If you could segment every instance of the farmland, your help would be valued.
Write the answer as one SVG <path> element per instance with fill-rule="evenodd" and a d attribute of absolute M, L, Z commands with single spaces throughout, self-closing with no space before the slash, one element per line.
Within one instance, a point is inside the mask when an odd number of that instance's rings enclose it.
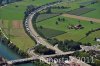
<path fill-rule="evenodd" d="M 55 1 L 56 0 L 44 0 L 46 1 L 42 0 L 33 0 L 35 1 L 31 0 L 24 0 L 22 1 L 9 4 L 8 5 L 1 8 L 0 9 L 0 28 L 1 26 L 4 32 L 16 46 L 20 48 L 21 50 L 26 51 L 27 51 L 28 48 L 32 48 L 35 44 L 35 42 L 26 34 L 24 30 L 23 26 L 22 22 L 23 24 L 24 13 L 28 5 L 34 5 L 36 7 L 47 3 Z"/>
<path fill-rule="evenodd" d="M 44 0 L 46 1 L 42 0 L 33 0 L 35 1 L 29 0 L 23 0 L 23 1 L 10 4 L 9 4 L 6 6 L 2 8 L 0 8 L 0 19 L 2 19 L 6 20 L 4 19 L 9 20 L 22 20 L 24 16 L 24 13 L 28 5 L 34 5 L 36 7 L 47 3 L 55 1 L 56 0 Z M 17 6 L 19 7 L 16 7 Z"/>
<path fill-rule="evenodd" d="M 99 37 L 100 39 L 100 24 L 99 13 L 100 9 L 99 7 L 100 3 L 98 2 L 99 3 L 90 2 L 94 0 L 61 0 L 64 1 L 63 3 L 50 7 L 49 6 L 59 2 L 61 1 L 55 0 L 22 0 L 22 1 L 9 4 L 8 4 L 5 6 L 0 8 L 0 28 L 2 28 L 2 30 L 6 35 L 6 36 L 10 39 L 6 41 L 9 47 L 10 45 L 9 40 L 13 43 L 10 44 L 13 45 L 14 43 L 14 47 L 17 47 L 17 51 L 22 50 L 23 52 L 27 52 L 31 55 L 33 54 L 34 58 L 35 56 L 35 51 L 35 50 L 40 52 L 40 54 L 36 56 L 37 57 L 41 59 L 44 52 L 45 55 L 45 50 L 47 54 L 48 53 L 49 53 L 48 49 L 45 48 L 49 48 L 53 50 L 57 53 L 62 55 L 63 52 L 62 51 L 71 51 L 81 50 L 80 44 L 81 45 L 89 45 L 87 46 L 93 45 L 100 44 Z M 45 46 L 38 46 L 39 44 L 43 45 Z M 39 10 L 41 12 L 37 13 Z M 57 1 L 58 2 L 53 2 L 53 1 Z M 33 16 L 33 20 L 32 22 L 32 18 Z M 29 49 L 31 50 L 28 51 L 28 48 Z M 28 35 L 26 34 L 27 31 Z M 23 25 L 23 23 L 24 24 L 24 28 Z M 26 29 L 26 33 L 25 30 L 24 29 Z M 89 33 L 89 35 L 86 34 Z M 35 42 L 34 40 L 37 40 Z M 36 46 L 36 42 L 37 42 L 37 44 Z M 44 55 L 43 60 L 44 60 L 44 56 L 45 57 Z M 71 2 L 66 2 L 69 1 Z M 40 6 L 43 5 L 45 6 Z M 1 41 L 4 42 L 5 42 L 5 41 Z M 19 51 L 18 53 L 20 54 Z M 43 8 L 44 10 L 42 10 Z M 2 36 L 2 34 L 0 35 Z M 2 37 L 0 38 L 2 39 Z M 5 40 L 5 38 L 3 39 Z M 13 47 L 12 45 L 11 47 Z M 63 50 L 61 51 L 59 50 Z M 53 3 L 50 3 L 51 2 Z M 41 7 L 38 7 L 39 6 Z M 46 8 L 47 7 L 49 8 Z M 44 9 L 45 8 L 47 9 Z M 28 16 L 30 17 L 27 17 Z M 90 17 L 92 18 L 89 18 Z M 24 23 L 23 22 L 24 20 Z M 97 29 L 99 30 L 96 30 Z M 32 58 L 33 60 L 33 57 Z"/>
<path fill-rule="evenodd" d="M 99 18 L 98 19 L 100 18 L 99 13 L 100 15 L 100 8 L 97 6 L 100 6 L 100 2 L 97 3 L 92 5 L 87 6 L 90 8 L 95 8 L 96 10 L 90 12 L 82 15 L 83 16 L 95 18 Z"/>
<path fill-rule="evenodd" d="M 14 20 L 10 22 L 7 20 L 3 21 L 3 25 L 0 20 L 0 24 L 1 22 L 0 26 L 0 28 L 1 26 L 4 32 L 10 39 L 14 44 L 22 50 L 25 51 L 29 49 L 27 48 L 32 48 L 35 44 L 35 43 L 25 32 L 23 27 L 22 22 L 21 20 Z"/>
<path fill-rule="evenodd" d="M 86 40 L 86 38 L 81 40 L 80 39 L 84 37 L 86 32 L 92 29 L 98 28 L 100 25 L 98 23 L 90 24 L 90 22 L 88 21 L 84 21 L 80 20 L 80 22 L 85 28 L 81 30 L 70 30 L 66 27 L 70 24 L 76 25 L 79 24 L 79 20 L 78 19 L 74 19 L 63 17 L 65 16 L 60 16 L 59 13 L 67 13 L 72 11 L 75 13 L 77 13 L 73 11 L 75 10 L 80 8 L 80 3 L 88 2 L 86 1 L 88 0 L 77 0 L 74 2 L 66 2 L 66 0 L 63 0 L 64 2 L 58 5 L 54 6 L 54 7 L 58 7 L 59 5 L 59 7 L 63 6 L 67 8 L 63 9 L 56 9 L 58 8 L 54 9 L 54 8 L 51 9 L 52 13 L 50 14 L 43 14 L 39 15 L 39 18 L 38 16 L 36 23 L 37 21 L 36 25 L 37 25 L 39 31 L 43 33 L 41 34 L 45 34 L 43 35 L 50 38 L 56 38 L 60 40 L 65 40 L 65 39 L 78 41 L 80 40 L 81 42 L 88 42 L 88 40 Z M 22 0 L 24 1 L 9 4 L 6 6 L 2 8 L 0 8 L 0 28 L 1 26 L 4 30 L 5 34 L 9 37 L 9 35 L 10 35 L 10 38 L 12 42 L 22 49 L 24 48 L 24 52 L 25 51 L 30 47 L 34 46 L 35 45 L 34 41 L 31 40 L 26 34 L 22 26 L 23 26 L 22 23 L 24 21 L 22 21 L 24 17 L 24 13 L 28 5 L 32 5 L 36 7 L 50 2 L 57 1 L 55 0 L 33 0 L 35 1 L 31 0 Z M 82 12 L 82 16 L 92 17 L 95 18 L 99 18 L 99 14 L 100 10 L 98 6 L 100 5 L 99 3 L 95 3 L 97 4 L 87 5 L 85 10 L 84 8 L 83 10 L 85 13 L 83 14 Z M 87 39 L 90 38 L 92 39 L 90 42 L 92 43 L 96 43 L 97 42 L 92 42 L 93 39 L 94 37 L 97 37 L 94 32 L 94 34 L 91 34 L 89 38 L 88 36 Z M 58 17 L 61 18 L 65 18 L 65 20 L 66 21 L 62 22 L 57 21 Z M 21 24 L 21 28 L 16 28 L 20 25 L 15 26 L 14 23 L 16 21 L 20 24 Z M 42 29 L 41 29 L 38 27 L 42 26 L 44 28 Z M 25 45 L 27 47 L 22 47 Z M 2 26 L 2 22 L 3 20 L 3 24 Z M 99 34 L 100 32 L 96 32 Z M 92 1 L 90 0 L 89 0 L 87 1 Z M 58 24 L 55 23 L 58 22 Z M 80 11 L 79 9 L 78 11 Z M 17 24 L 16 22 L 15 24 Z M 9 34 L 7 33 L 11 33 Z M 91 38 L 92 36 L 93 38 Z M 86 13 L 87 12 L 89 13 Z M 31 46 L 28 46 L 29 45 Z"/>
<path fill-rule="evenodd" d="M 42 28 L 38 27 L 38 31 L 42 33 L 42 35 L 46 38 L 50 38 L 54 37 L 58 35 L 64 34 L 66 32 L 57 30 L 46 28 Z"/>
<path fill-rule="evenodd" d="M 90 34 L 92 35 L 88 37 L 85 37 L 85 34 L 90 30 L 94 29 L 99 28 L 100 24 L 96 23 L 91 24 L 89 21 L 84 21 L 70 18 L 67 18 L 62 16 L 59 16 L 46 20 L 36 23 L 38 27 L 41 26 L 44 28 L 53 29 L 66 32 L 66 33 L 59 35 L 58 35 L 54 37 L 51 38 L 56 38 L 60 40 L 66 40 L 64 39 L 70 40 L 79 41 L 85 43 L 89 42 L 89 40 L 86 39 L 91 38 L 90 40 L 90 43 L 94 44 L 92 43 L 98 43 L 95 41 L 91 41 L 94 40 L 94 37 L 100 37 L 98 35 L 100 32 L 99 31 L 95 33 L 94 34 Z M 71 25 L 69 24 L 75 25 L 80 24 L 84 26 L 84 29 L 77 30 L 73 29 L 68 29 L 67 26 Z M 58 24 L 56 24 L 56 22 L 58 18 L 65 18 L 65 21 L 63 22 L 58 22 Z M 49 31 L 50 33 L 53 31 Z M 95 34 L 97 33 L 97 35 Z M 45 34 L 45 31 L 44 32 Z"/>

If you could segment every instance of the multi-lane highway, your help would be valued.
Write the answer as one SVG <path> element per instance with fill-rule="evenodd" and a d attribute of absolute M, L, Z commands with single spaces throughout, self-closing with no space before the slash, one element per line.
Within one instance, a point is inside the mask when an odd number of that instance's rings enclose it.
<path fill-rule="evenodd" d="M 60 50 L 59 49 L 54 47 L 43 38 L 37 33 L 34 27 L 32 22 L 32 18 L 33 18 L 35 14 L 42 10 L 47 8 L 58 4 L 62 2 L 63 1 L 58 1 L 56 2 L 50 3 L 42 6 L 38 8 L 29 14 L 30 15 L 26 18 L 25 23 L 25 27 L 28 33 L 35 39 L 38 44 L 41 44 L 47 47 L 48 48 L 53 49 L 51 50 L 55 50 L 56 53 L 61 54 L 64 52 Z"/>

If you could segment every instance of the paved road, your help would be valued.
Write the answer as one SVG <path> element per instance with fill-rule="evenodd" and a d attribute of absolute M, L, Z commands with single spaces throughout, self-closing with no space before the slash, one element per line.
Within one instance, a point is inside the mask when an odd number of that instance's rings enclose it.
<path fill-rule="evenodd" d="M 48 40 L 46 40 L 39 35 L 36 31 L 33 25 L 32 24 L 32 19 L 35 14 L 42 10 L 55 5 L 61 3 L 59 2 L 56 3 L 42 6 L 31 13 L 28 17 L 25 22 L 26 26 L 26 30 L 29 32 L 32 37 L 34 37 L 37 42 L 38 43 L 43 45 L 46 46 L 46 47 L 56 51 L 56 53 L 61 54 L 64 52 L 60 50 L 59 49 L 54 47 L 48 42 L 46 41 Z M 27 27 L 27 25 L 28 25 L 28 26 Z"/>
<path fill-rule="evenodd" d="M 60 3 L 61 2 L 56 2 L 58 3 L 50 4 L 49 4 L 42 6 L 34 11 L 30 14 L 29 15 L 25 21 L 25 26 L 27 31 L 37 42 L 38 43 L 43 45 L 46 46 L 46 47 L 56 51 L 57 54 L 56 55 L 57 55 L 61 54 L 59 55 L 63 54 L 61 55 L 65 54 L 64 55 L 67 53 L 68 54 L 72 53 L 71 54 L 74 52 L 68 52 L 64 53 L 64 52 L 55 47 L 54 47 L 43 38 L 37 33 L 32 23 L 32 19 L 35 14 L 42 10 L 52 6 Z M 38 59 L 42 60 L 46 62 L 47 60 L 46 61 L 44 57 L 46 56 L 42 57 L 41 55 L 41 58 Z M 55 55 L 51 55 L 51 56 L 55 56 Z M 86 64 L 85 66 L 87 66 Z M 32 52 L 33 52 L 33 51 L 32 50 Z M 48 56 L 47 55 L 47 57 L 48 57 Z"/>
<path fill-rule="evenodd" d="M 74 53 L 74 51 L 72 52 L 66 52 L 62 54 L 58 54 L 48 55 L 39 55 L 41 56 L 34 54 L 35 55 L 29 58 L 20 59 L 8 61 L 6 62 L 9 64 L 22 63 L 22 62 L 31 61 L 38 59 L 40 59 L 40 61 L 44 61 L 45 63 L 50 64 L 49 60 L 45 59 L 48 57 L 53 57 L 61 55 L 65 55 Z"/>
<path fill-rule="evenodd" d="M 56 54 L 48 55 L 44 55 L 41 57 L 46 57 L 44 58 L 49 57 L 53 57 L 63 55 L 73 54 L 75 51 L 68 51 L 70 52 L 65 52 L 62 54 Z"/>
<path fill-rule="evenodd" d="M 80 20 L 91 21 L 95 22 L 100 23 L 100 19 L 92 18 L 81 16 L 72 15 L 68 14 L 63 14 L 62 16 L 68 17 L 71 18 L 79 19 Z"/>

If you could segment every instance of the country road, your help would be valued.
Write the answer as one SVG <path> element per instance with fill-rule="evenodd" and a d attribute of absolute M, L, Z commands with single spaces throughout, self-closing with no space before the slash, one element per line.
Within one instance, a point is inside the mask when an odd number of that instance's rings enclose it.
<path fill-rule="evenodd" d="M 100 23 L 100 19 L 93 18 L 81 16 L 74 15 L 66 14 L 61 15 L 63 16 L 76 19 L 88 21 L 92 21 L 95 22 Z"/>

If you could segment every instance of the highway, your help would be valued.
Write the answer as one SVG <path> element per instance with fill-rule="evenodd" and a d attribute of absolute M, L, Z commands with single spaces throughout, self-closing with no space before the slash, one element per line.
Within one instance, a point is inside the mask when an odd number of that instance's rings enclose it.
<path fill-rule="evenodd" d="M 33 18 L 35 14 L 42 10 L 55 5 L 59 4 L 61 1 L 57 1 L 59 2 L 48 4 L 47 4 L 38 8 L 35 10 L 30 14 L 29 15 L 26 19 L 25 22 L 25 27 L 28 33 L 36 40 L 37 44 L 41 44 L 47 47 L 48 48 L 52 49 L 53 51 L 54 49 L 57 54 L 62 54 L 64 52 L 60 50 L 59 49 L 52 46 L 53 45 L 48 42 L 47 41 L 47 40 L 41 37 L 36 31 L 34 27 L 32 22 L 32 18 Z"/>
<path fill-rule="evenodd" d="M 53 49 L 51 50 L 55 50 L 56 54 L 52 55 L 46 55 L 44 56 L 40 55 L 40 56 L 35 54 L 33 51 L 29 51 L 31 52 L 33 56 L 31 58 L 27 58 L 15 60 L 9 61 L 6 63 L 10 64 L 17 63 L 21 62 L 30 61 L 37 59 L 41 60 L 49 64 L 51 63 L 47 61 L 49 60 L 46 60 L 46 57 L 52 57 L 60 55 L 65 55 L 74 53 L 74 51 L 70 52 L 64 52 L 60 50 L 56 47 L 53 47 L 51 43 L 50 45 L 49 41 L 48 43 L 47 40 L 41 37 L 36 31 L 34 27 L 32 22 L 32 18 L 33 18 L 35 14 L 42 10 L 47 8 L 58 4 L 62 2 L 61 1 L 57 1 L 57 2 L 50 3 L 42 6 L 38 8 L 29 14 L 29 15 L 26 19 L 24 23 L 25 27 L 25 28 L 30 35 L 31 36 L 36 40 L 37 44 L 41 44 L 47 47 L 48 48 Z M 90 66 L 85 64 L 86 65 L 81 64 L 83 65 L 81 66 Z"/>
<path fill-rule="evenodd" d="M 72 52 L 66 52 L 62 54 L 58 54 L 48 55 L 42 55 L 38 56 L 40 55 L 36 55 L 34 56 L 29 58 L 19 59 L 15 60 L 7 61 L 8 64 L 13 64 L 26 62 L 31 61 L 38 59 L 41 61 L 43 61 L 48 64 L 50 64 L 50 62 L 45 58 L 49 57 L 53 57 L 57 56 L 70 54 L 74 53 L 74 51 Z"/>
<path fill-rule="evenodd" d="M 44 56 L 40 55 L 42 56 L 34 55 L 34 52 L 32 51 L 30 51 L 30 54 L 33 53 L 33 56 L 39 57 L 37 58 L 49 64 L 48 61 L 47 59 L 46 61 L 46 57 L 52 57 L 60 55 L 65 55 L 74 53 L 74 51 L 70 52 L 64 52 L 60 50 L 56 47 L 53 47 L 51 43 L 50 45 L 49 41 L 48 43 L 47 40 L 43 38 L 38 34 L 33 25 L 32 20 L 32 19 L 37 12 L 38 14 L 38 12 L 43 10 L 47 8 L 58 4 L 62 2 L 60 1 L 59 0 L 58 2 L 47 4 L 40 7 L 35 10 L 29 14 L 29 15 L 26 19 L 24 24 L 27 32 L 29 33 L 31 37 L 32 37 L 36 40 L 37 44 L 41 44 L 47 47 L 48 48 L 53 49 L 51 50 L 55 50 L 56 54 L 52 55 L 48 55 Z M 84 63 L 85 64 L 81 63 L 83 64 L 80 66 L 84 66 L 85 65 L 86 66 L 90 66 L 88 65 Z"/>

